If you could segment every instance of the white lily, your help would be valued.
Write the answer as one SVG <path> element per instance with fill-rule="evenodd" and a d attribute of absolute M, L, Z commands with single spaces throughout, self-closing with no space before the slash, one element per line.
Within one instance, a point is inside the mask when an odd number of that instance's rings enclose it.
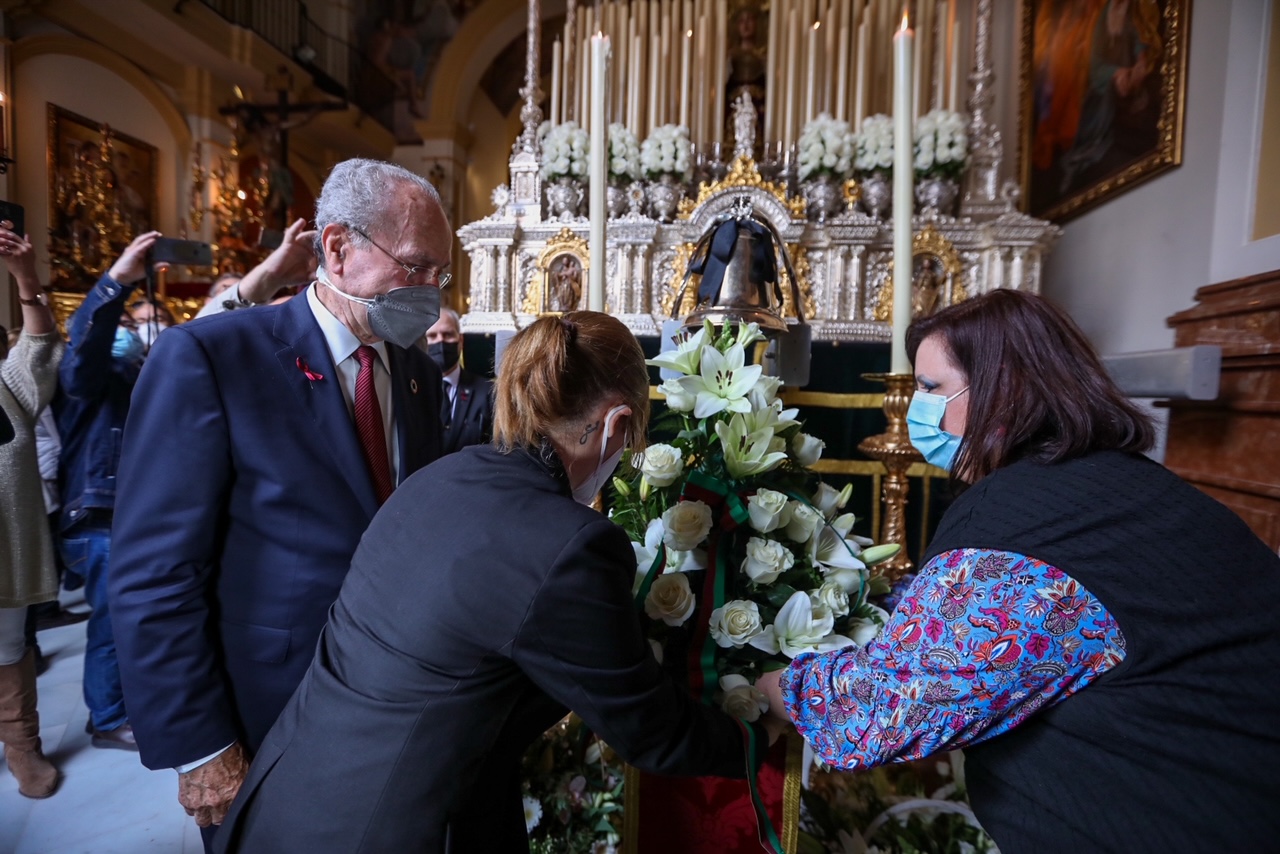
<path fill-rule="evenodd" d="M 774 431 L 766 429 L 754 432 L 747 432 L 745 418 L 740 414 L 734 414 L 728 422 L 718 421 L 714 427 L 723 447 L 726 466 L 733 478 L 742 479 L 773 469 L 786 459 L 786 452 L 771 449 Z"/>
<path fill-rule="evenodd" d="M 759 365 L 745 365 L 745 353 L 740 345 L 734 344 L 723 354 L 711 346 L 703 347 L 699 374 L 684 377 L 679 380 L 686 392 L 696 395 L 694 417 L 705 418 L 726 410 L 739 413 L 751 412 L 751 406 L 747 396 L 764 369 Z"/>
<path fill-rule="evenodd" d="M 858 542 L 848 535 L 855 521 L 854 515 L 846 513 L 823 525 L 809 541 L 809 555 L 812 563 L 824 572 L 840 569 L 863 569 L 866 565 L 860 558 L 862 550 Z"/>
<path fill-rule="evenodd" d="M 788 600 L 779 612 L 774 622 L 759 635 L 749 641 L 750 645 L 773 654 L 781 652 L 791 658 L 805 652 L 822 652 L 853 646 L 855 641 L 845 636 L 833 634 L 834 618 L 829 608 L 822 606 L 815 607 L 808 593 L 797 590 Z"/>
<path fill-rule="evenodd" d="M 671 370 L 689 376 L 698 374 L 704 345 L 707 337 L 705 327 L 677 344 L 675 349 L 661 352 L 657 357 L 647 360 L 646 364 Z"/>
<path fill-rule="evenodd" d="M 665 532 L 660 518 L 654 518 L 647 526 L 643 543 L 632 541 L 632 545 L 637 564 L 635 577 L 632 590 L 632 596 L 636 594 L 653 563 L 662 545 Z M 667 548 L 664 572 L 688 572 L 706 569 L 707 563 L 706 551 L 702 549 L 683 551 Z"/>

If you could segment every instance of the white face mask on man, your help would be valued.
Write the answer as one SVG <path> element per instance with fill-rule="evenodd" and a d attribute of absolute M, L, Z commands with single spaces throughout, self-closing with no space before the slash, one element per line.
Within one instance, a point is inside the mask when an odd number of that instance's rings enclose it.
<path fill-rule="evenodd" d="M 583 504 L 590 504 L 599 492 L 612 476 L 620 461 L 624 447 L 620 448 L 606 460 L 605 456 L 609 440 L 613 434 L 616 419 L 629 408 L 624 405 L 619 405 L 611 408 L 606 415 L 601 433 L 599 457 L 596 469 L 581 483 L 573 488 L 572 493 L 575 500 Z"/>

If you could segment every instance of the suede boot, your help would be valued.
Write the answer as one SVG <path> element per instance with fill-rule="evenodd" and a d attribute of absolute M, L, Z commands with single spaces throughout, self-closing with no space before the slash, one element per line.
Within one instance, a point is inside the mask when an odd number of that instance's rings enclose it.
<path fill-rule="evenodd" d="M 37 696 L 33 652 L 28 649 L 22 660 L 15 664 L 0 666 L 0 742 L 4 743 L 5 758 L 11 772 L 18 781 L 20 794 L 30 798 L 45 798 L 54 793 L 58 783 L 59 775 L 57 770 L 42 753 L 36 702 Z"/>

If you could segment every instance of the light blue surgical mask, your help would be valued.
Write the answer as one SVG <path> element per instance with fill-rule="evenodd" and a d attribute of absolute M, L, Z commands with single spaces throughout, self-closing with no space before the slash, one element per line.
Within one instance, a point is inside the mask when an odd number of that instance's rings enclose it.
<path fill-rule="evenodd" d="M 909 406 L 906 418 L 911 443 L 931 465 L 950 471 L 961 443 L 961 437 L 942 431 L 941 424 L 947 404 L 969 390 L 967 386 L 950 397 L 916 390 Z"/>
<path fill-rule="evenodd" d="M 144 348 L 143 343 L 137 334 L 124 327 L 117 327 L 111 353 L 114 358 L 130 361 L 138 361 L 142 359 L 144 354 Z"/>

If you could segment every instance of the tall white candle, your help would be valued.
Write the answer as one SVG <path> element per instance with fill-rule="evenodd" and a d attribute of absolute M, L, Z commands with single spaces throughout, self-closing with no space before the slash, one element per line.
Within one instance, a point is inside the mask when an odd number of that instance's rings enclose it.
<path fill-rule="evenodd" d="M 835 16 L 833 4 L 827 3 L 822 21 L 823 33 L 822 31 L 823 44 L 821 66 L 823 70 L 818 109 L 833 115 L 837 113 L 834 101 L 835 93 L 833 89 L 834 80 L 831 72 L 836 61 L 836 38 L 838 31 L 838 24 L 834 21 Z"/>
<path fill-rule="evenodd" d="M 660 38 L 650 37 L 650 45 L 649 73 L 648 77 L 649 83 L 647 96 L 648 100 L 646 138 L 661 122 L 659 113 L 660 95 Z"/>
<path fill-rule="evenodd" d="M 855 103 L 853 113 L 853 127 L 858 129 L 866 113 L 866 104 L 869 69 L 868 64 L 868 20 L 863 20 L 858 27 L 857 56 L 855 83 Z"/>
<path fill-rule="evenodd" d="M 843 120 L 847 118 L 848 104 L 847 83 L 849 63 L 849 31 L 847 25 L 841 27 L 838 39 L 836 88 L 834 108 L 834 117 L 838 120 Z"/>
<path fill-rule="evenodd" d="M 722 142 L 725 112 L 726 57 L 727 49 L 727 7 L 726 0 L 716 0 L 715 6 L 714 29 L 712 43 L 714 73 L 711 80 L 714 90 L 713 109 L 710 118 L 712 125 L 712 141 L 716 143 Z"/>
<path fill-rule="evenodd" d="M 780 42 L 778 36 L 782 14 L 776 3 L 769 10 L 766 62 L 766 97 L 763 141 L 767 146 L 781 136 L 777 131 L 778 91 L 780 76 L 777 71 L 778 67 L 777 53 L 780 48 Z"/>
<path fill-rule="evenodd" d="M 816 113 L 817 68 L 818 38 L 821 22 L 816 22 L 809 28 L 807 43 L 807 61 L 805 95 L 803 121 L 807 122 L 815 117 Z"/>
<path fill-rule="evenodd" d="M 959 103 L 958 98 L 960 75 L 961 21 L 953 20 L 951 28 L 951 36 L 949 82 L 947 102 L 947 108 L 952 111 L 957 111 Z"/>
<path fill-rule="evenodd" d="M 946 108 L 946 88 L 947 48 L 949 29 L 947 21 L 948 5 L 947 0 L 941 0 L 935 12 L 932 71 L 933 79 L 931 106 L 937 109 Z"/>
<path fill-rule="evenodd" d="M 697 72 L 694 84 L 696 95 L 696 111 L 694 115 L 696 130 L 693 139 L 697 145 L 704 145 L 708 139 L 707 122 L 709 107 L 709 95 L 708 38 L 709 22 L 705 14 L 700 21 L 696 39 Z"/>
<path fill-rule="evenodd" d="M 789 13 L 787 33 L 786 72 L 786 84 L 782 101 L 784 105 L 784 142 L 788 149 L 795 139 L 795 123 L 796 103 L 799 97 L 798 86 L 798 49 L 800 24 L 797 9 L 793 7 Z"/>
<path fill-rule="evenodd" d="M 591 79 L 589 176 L 590 252 L 590 265 L 587 309 L 594 311 L 604 311 L 607 236 L 606 238 L 606 197 L 607 175 L 606 167 L 608 146 L 606 112 L 606 97 L 608 92 L 607 67 L 610 41 L 607 36 L 597 33 L 591 40 Z"/>
<path fill-rule="evenodd" d="M 552 53 L 552 77 L 550 99 L 549 120 L 553 126 L 560 123 L 559 115 L 561 94 L 561 76 L 562 48 L 560 40 L 556 39 L 553 44 Z"/>
<path fill-rule="evenodd" d="M 632 47 L 630 55 L 631 67 L 628 75 L 629 83 L 627 127 L 638 136 L 642 133 L 641 124 L 641 89 L 640 82 L 642 75 L 641 71 L 642 43 L 640 36 L 636 33 L 637 27 L 634 18 L 631 25 L 632 35 L 631 39 Z"/>
<path fill-rule="evenodd" d="M 681 36 L 680 82 L 679 91 L 682 95 L 679 99 L 679 124 L 688 127 L 691 95 L 690 82 L 692 55 L 693 34 L 692 30 L 686 30 Z"/>
<path fill-rule="evenodd" d="M 894 37 L 894 158 L 893 181 L 894 261 L 891 339 L 891 373 L 909 373 L 910 365 L 906 351 L 906 333 L 911 320 L 913 158 L 912 106 L 914 89 L 912 80 L 914 34 L 908 26 L 908 18 L 904 12 L 901 28 Z"/>

